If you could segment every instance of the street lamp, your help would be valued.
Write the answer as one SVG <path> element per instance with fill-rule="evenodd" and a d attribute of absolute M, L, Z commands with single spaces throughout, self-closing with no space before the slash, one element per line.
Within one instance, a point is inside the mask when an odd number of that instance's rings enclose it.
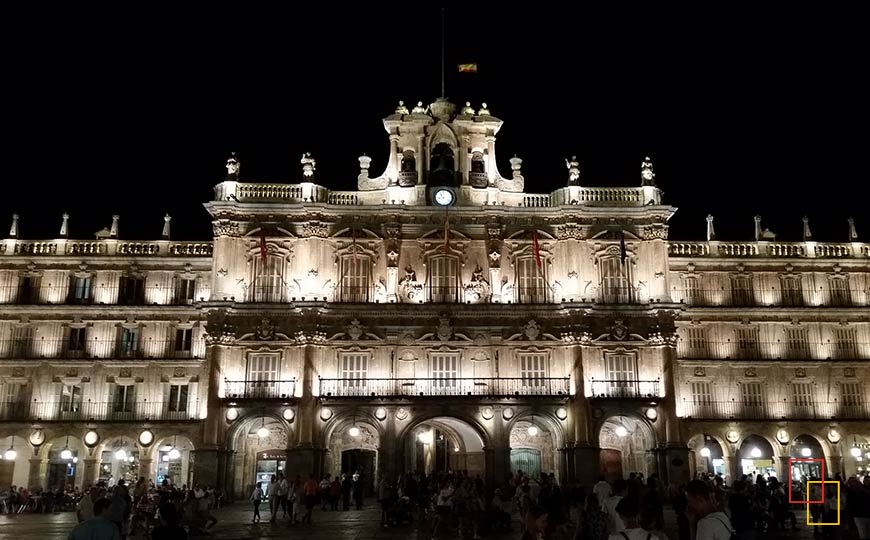
<path fill-rule="evenodd" d="M 67 435 L 65 446 L 63 450 L 61 451 L 60 455 L 61 459 L 66 460 L 68 460 L 72 458 L 72 452 L 68 447 L 68 442 L 69 438 Z"/>
<path fill-rule="evenodd" d="M 17 458 L 17 453 L 14 449 L 14 434 L 11 438 L 10 448 L 4 453 L 4 458 L 9 461 L 13 461 Z"/>
<path fill-rule="evenodd" d="M 265 427 L 265 417 L 263 417 L 262 420 L 262 427 L 257 430 L 257 434 L 260 439 L 265 438 L 269 436 L 269 432 L 268 428 Z"/>

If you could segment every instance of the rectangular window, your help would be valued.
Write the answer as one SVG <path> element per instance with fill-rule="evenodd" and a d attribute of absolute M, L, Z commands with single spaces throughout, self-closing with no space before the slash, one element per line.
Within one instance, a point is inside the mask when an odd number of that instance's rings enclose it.
<path fill-rule="evenodd" d="M 786 347 L 785 356 L 789 359 L 810 359 L 810 353 L 807 338 L 807 333 L 805 328 L 796 327 L 796 328 L 785 328 L 786 340 Z"/>
<path fill-rule="evenodd" d="M 176 358 L 185 358 L 190 356 L 192 349 L 192 329 L 177 329 L 175 335 L 174 350 Z"/>
<path fill-rule="evenodd" d="M 273 303 L 285 302 L 285 282 L 283 278 L 284 268 L 284 258 L 277 255 L 267 255 L 265 262 L 259 254 L 255 255 L 254 263 L 256 268 L 255 278 L 253 284 L 254 302 Z"/>
<path fill-rule="evenodd" d="M 121 358 L 135 358 L 138 352 L 139 336 L 139 328 L 137 327 L 132 328 L 126 327 L 121 328 L 118 344 L 118 356 Z"/>
<path fill-rule="evenodd" d="M 195 302 L 196 284 L 196 280 L 192 279 L 177 277 L 175 281 L 175 290 L 174 303 L 177 305 L 191 305 Z"/>
<path fill-rule="evenodd" d="M 832 359 L 858 359 L 858 354 L 855 328 L 834 328 L 833 333 L 834 341 L 832 355 Z"/>
<path fill-rule="evenodd" d="M 342 386 L 346 388 L 363 388 L 366 386 L 367 372 L 369 357 L 369 353 L 351 352 L 346 353 L 341 353 L 340 362 L 340 377 L 342 380 Z"/>
<path fill-rule="evenodd" d="M 168 411 L 173 412 L 187 412 L 188 399 L 189 385 L 185 384 L 174 384 L 169 386 L 169 396 Z"/>
<path fill-rule="evenodd" d="M 861 407 L 864 403 L 864 397 L 861 383 L 853 382 L 849 382 L 847 383 L 841 383 L 841 404 L 848 407 Z"/>
<path fill-rule="evenodd" d="M 704 301 L 703 292 L 700 287 L 700 280 L 694 276 L 684 277 L 684 302 L 688 305 L 707 305 Z"/>
<path fill-rule="evenodd" d="M 712 386 L 710 382 L 692 382 L 691 387 L 692 403 L 697 406 L 709 406 L 713 404 Z"/>
<path fill-rule="evenodd" d="M 82 387 L 79 385 L 70 385 L 64 384 L 61 389 L 60 404 L 60 410 L 64 413 L 73 413 L 81 411 L 83 391 Z"/>
<path fill-rule="evenodd" d="M 748 276 L 732 276 L 731 281 L 732 301 L 732 305 L 737 306 L 750 306 L 754 305 L 754 301 L 751 278 Z"/>
<path fill-rule="evenodd" d="M 804 305 L 801 287 L 801 280 L 799 276 L 785 276 L 781 278 L 781 284 L 782 306 L 800 306 Z"/>
<path fill-rule="evenodd" d="M 120 279 L 120 286 L 119 290 L 118 303 L 122 305 L 143 305 L 145 302 L 145 279 L 141 277 L 123 276 Z"/>
<path fill-rule="evenodd" d="M 765 406 L 765 396 L 763 383 L 759 382 L 749 382 L 742 385 L 742 404 L 746 415 L 751 415 L 757 418 L 762 418 L 766 415 Z"/>
<path fill-rule="evenodd" d="M 792 396 L 794 405 L 798 407 L 811 407 L 814 405 L 813 384 L 808 382 L 796 382 L 792 384 Z"/>
<path fill-rule="evenodd" d="M 28 384 L 24 383 L 7 383 L 5 384 L 0 384 L 0 419 L 26 419 L 27 417 L 30 394 L 30 389 Z"/>
<path fill-rule="evenodd" d="M 33 339 L 33 328 L 29 326 L 14 326 L 12 332 L 12 358 L 29 358 L 31 355 L 32 350 L 31 350 Z"/>
<path fill-rule="evenodd" d="M 518 360 L 523 387 L 541 387 L 545 386 L 547 373 L 546 358 L 546 354 L 542 353 L 519 353 Z"/>
<path fill-rule="evenodd" d="M 93 277 L 88 276 L 86 277 L 74 277 L 72 283 L 71 293 L 70 297 L 71 303 L 78 304 L 91 304 L 93 295 L 92 284 Z"/>
<path fill-rule="evenodd" d="M 35 304 L 39 303 L 39 286 L 40 278 L 36 276 L 22 276 L 18 299 L 19 304 Z"/>
<path fill-rule="evenodd" d="M 69 358 L 80 358 L 84 356 L 86 339 L 86 328 L 80 327 L 69 328 L 69 334 L 67 342 L 67 353 Z"/>
<path fill-rule="evenodd" d="M 371 259 L 367 256 L 354 255 L 341 257 L 341 281 L 339 289 L 339 302 L 362 303 L 369 301 L 371 278 L 370 274 L 371 266 Z"/>
<path fill-rule="evenodd" d="M 245 387 L 245 396 L 257 398 L 278 397 L 279 389 L 279 354 L 251 354 L 248 359 L 247 380 Z"/>
<path fill-rule="evenodd" d="M 539 268 L 536 263 L 536 261 L 532 256 L 518 259 L 515 266 L 516 272 L 517 294 L 517 303 L 547 303 L 547 282 L 545 276 L 545 265 Z"/>
<path fill-rule="evenodd" d="M 428 258 L 428 277 L 429 301 L 437 303 L 454 303 L 458 301 L 458 261 L 455 257 L 449 256 L 436 256 Z"/>
<path fill-rule="evenodd" d="M 459 376 L 459 355 L 456 353 L 433 353 L 431 356 L 431 371 L 433 382 L 432 386 L 436 388 L 453 388 L 458 386 L 458 381 L 456 380 Z"/>
<path fill-rule="evenodd" d="M 833 306 L 846 307 L 851 305 L 851 299 L 848 279 L 844 276 L 840 277 L 830 277 L 829 282 L 831 297 L 831 305 Z"/>
<path fill-rule="evenodd" d="M 135 395 L 135 385 L 126 385 L 116 384 L 114 387 L 114 392 L 112 410 L 115 413 L 132 413 L 134 409 Z"/>
<path fill-rule="evenodd" d="M 605 361 L 606 387 L 607 397 L 635 397 L 639 395 L 639 391 L 637 377 L 637 364 L 635 355 L 623 354 L 605 354 Z"/>
<path fill-rule="evenodd" d="M 599 268 L 601 283 L 601 291 L 602 295 L 601 300 L 605 303 L 630 303 L 633 297 L 633 293 L 630 280 L 628 276 L 628 268 L 622 262 L 620 257 L 607 257 L 599 260 Z"/>
<path fill-rule="evenodd" d="M 707 329 L 701 326 L 693 326 L 686 328 L 686 354 L 688 358 L 705 358 L 709 356 L 709 343 L 707 339 Z"/>
<path fill-rule="evenodd" d="M 755 359 L 760 358 L 758 336 L 758 328 L 747 327 L 749 328 L 740 328 L 736 329 L 737 343 L 737 354 L 739 359 Z"/>

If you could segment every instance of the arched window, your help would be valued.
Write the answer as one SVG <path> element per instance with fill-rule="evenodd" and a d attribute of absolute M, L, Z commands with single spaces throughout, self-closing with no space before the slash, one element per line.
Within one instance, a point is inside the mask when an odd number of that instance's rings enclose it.
<path fill-rule="evenodd" d="M 253 302 L 275 303 L 285 302 L 285 297 L 286 283 L 284 277 L 284 267 L 285 261 L 283 256 L 269 254 L 264 259 L 258 255 L 254 257 L 254 276 L 252 286 L 252 298 Z"/>
<path fill-rule="evenodd" d="M 623 262 L 619 255 L 609 256 L 599 259 L 599 268 L 601 295 L 602 302 L 607 303 L 630 303 L 633 299 L 633 292 L 630 279 L 628 261 Z"/>
<path fill-rule="evenodd" d="M 371 258 L 366 255 L 353 254 L 342 256 L 340 262 L 340 271 L 341 279 L 339 285 L 339 302 L 345 302 L 358 303 L 369 302 L 371 297 Z"/>
<path fill-rule="evenodd" d="M 546 303 L 548 300 L 548 289 L 546 277 L 546 264 L 542 264 L 540 268 L 537 266 L 535 258 L 531 256 L 518 258 L 515 264 L 517 303 Z"/>
<path fill-rule="evenodd" d="M 437 255 L 429 258 L 427 263 L 428 275 L 427 284 L 429 301 L 439 303 L 453 303 L 458 302 L 459 280 L 458 270 L 459 266 L 457 258 L 450 255 Z"/>

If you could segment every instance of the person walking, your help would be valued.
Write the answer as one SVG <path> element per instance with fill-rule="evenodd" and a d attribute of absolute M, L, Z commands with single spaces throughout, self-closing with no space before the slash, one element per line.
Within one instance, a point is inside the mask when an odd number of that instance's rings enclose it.
<path fill-rule="evenodd" d="M 78 524 L 69 534 L 67 540 L 121 540 L 121 536 L 120 531 L 117 525 L 111 521 L 112 510 L 111 509 L 112 503 L 109 499 L 103 498 L 95 502 L 93 507 L 94 517 Z"/>
<path fill-rule="evenodd" d="M 261 519 L 259 509 L 264 495 L 261 486 L 261 482 L 257 482 L 255 487 L 250 497 L 250 501 L 252 502 L 253 506 L 253 514 L 252 523 L 258 523 Z"/>

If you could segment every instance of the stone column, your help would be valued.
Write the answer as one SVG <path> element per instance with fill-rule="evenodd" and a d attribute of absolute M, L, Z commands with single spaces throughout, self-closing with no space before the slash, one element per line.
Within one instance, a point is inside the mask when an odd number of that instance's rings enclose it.
<path fill-rule="evenodd" d="M 573 424 L 574 440 L 573 458 L 574 466 L 574 479 L 583 486 L 593 486 L 601 473 L 600 458 L 600 450 L 597 444 L 597 436 L 591 435 L 592 423 L 588 401 L 585 395 L 585 378 L 583 362 L 583 347 L 574 347 L 574 362 L 572 372 L 572 377 L 575 387 L 574 399 L 569 403 L 570 412 L 569 417 Z"/>
<path fill-rule="evenodd" d="M 425 171 L 425 166 L 424 164 L 428 162 L 428 157 L 424 149 L 424 135 L 420 133 L 417 137 L 417 151 L 416 155 L 417 177 L 417 181 L 418 185 L 422 185 L 426 184 Z"/>
<path fill-rule="evenodd" d="M 786 452 L 786 454 L 775 456 L 775 462 L 774 464 L 778 480 L 782 482 L 788 482 L 789 475 L 790 471 L 788 469 L 788 461 L 790 456 Z M 833 475 L 833 471 L 829 474 Z"/>
<path fill-rule="evenodd" d="M 662 380 L 664 387 L 664 398 L 660 409 L 661 419 L 665 422 L 664 431 L 666 438 L 665 444 L 667 448 L 665 454 L 664 468 L 659 470 L 667 483 L 683 483 L 690 480 L 690 459 L 689 450 L 686 442 L 682 440 L 676 408 L 675 369 L 674 371 L 676 348 L 667 346 L 663 349 L 662 368 Z"/>
<path fill-rule="evenodd" d="M 490 266 L 490 282 L 492 294 L 491 297 L 491 303 L 501 303 L 502 300 L 501 295 L 501 285 L 500 266 Z"/>
<path fill-rule="evenodd" d="M 295 422 L 297 430 L 297 437 L 296 446 L 287 450 L 287 460 L 286 473 L 292 477 L 299 473 L 304 479 L 313 473 L 319 477 L 322 471 L 324 451 L 316 440 L 316 428 L 315 424 L 319 422 L 320 412 L 316 398 L 313 394 L 316 373 L 315 366 L 317 346 L 309 343 L 303 346 L 302 396 L 298 402 Z M 309 338 L 314 335 L 306 332 Z"/>
<path fill-rule="evenodd" d="M 378 452 L 378 462 L 380 471 L 387 475 L 394 482 L 402 471 L 399 448 L 400 441 L 397 440 L 397 434 L 394 410 L 388 410 L 386 419 L 383 422 L 383 436 L 380 436 Z M 338 455 L 337 459 L 342 459 Z"/>
<path fill-rule="evenodd" d="M 215 447 L 209 447 L 207 448 L 199 448 L 190 452 L 194 454 L 193 467 L 193 483 L 204 485 L 218 485 L 219 473 L 221 466 L 219 453 L 219 449 Z"/>
<path fill-rule="evenodd" d="M 495 158 L 495 153 L 494 149 L 495 141 L 495 136 L 490 135 L 486 137 L 487 146 L 486 167 L 487 174 L 489 181 L 489 185 L 495 185 L 495 182 L 498 176 L 497 166 Z"/>
<path fill-rule="evenodd" d="M 40 487 L 45 488 L 45 466 L 48 461 L 37 457 L 29 459 L 30 468 L 29 466 L 28 490 L 32 490 L 33 488 Z"/>
<path fill-rule="evenodd" d="M 399 135 L 395 133 L 390 133 L 389 137 L 390 145 L 390 156 L 388 164 L 388 169 L 395 173 L 389 180 L 389 185 L 396 185 L 397 183 L 398 173 L 400 169 L 397 144 L 399 139 Z"/>
<path fill-rule="evenodd" d="M 225 451 L 224 460 L 224 473 L 219 486 L 221 486 L 227 502 L 233 502 L 235 499 L 235 492 L 233 484 L 233 480 L 235 476 L 235 452 L 231 450 Z"/>
<path fill-rule="evenodd" d="M 510 465 L 510 446 L 498 445 L 500 446 L 489 446 L 484 448 L 484 453 L 486 476 L 485 478 L 487 490 L 490 491 L 504 484 L 508 474 L 511 472 Z"/>
<path fill-rule="evenodd" d="M 152 468 L 153 464 L 153 459 L 149 458 L 144 458 L 139 460 L 139 473 L 138 473 L 140 477 L 145 477 L 146 481 L 149 479 L 154 479 L 153 474 Z M 87 466 L 86 468 L 86 476 L 87 474 Z"/>
<path fill-rule="evenodd" d="M 95 458 L 86 458 L 83 460 L 84 464 L 83 486 L 95 485 L 98 477 L 98 468 L 99 460 Z"/>
<path fill-rule="evenodd" d="M 397 290 L 398 274 L 398 268 L 393 266 L 387 268 L 387 272 L 386 301 L 389 303 L 394 303 L 398 302 Z"/>

